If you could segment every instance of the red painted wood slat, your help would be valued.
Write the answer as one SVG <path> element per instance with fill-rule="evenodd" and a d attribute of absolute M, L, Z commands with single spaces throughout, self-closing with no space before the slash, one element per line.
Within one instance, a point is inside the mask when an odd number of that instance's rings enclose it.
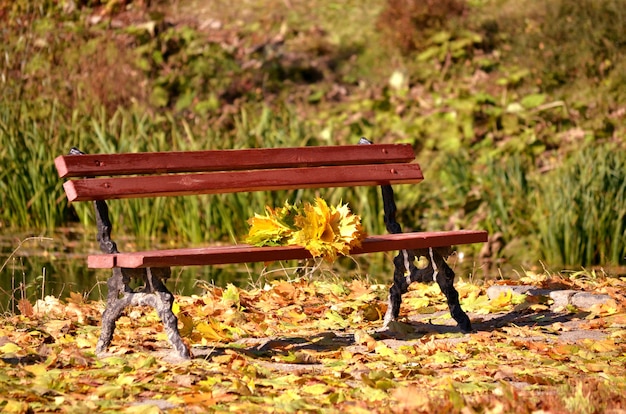
<path fill-rule="evenodd" d="M 80 201 L 146 197 L 209 194 L 290 189 L 343 187 L 417 183 L 424 180 L 419 164 L 378 164 L 376 165 L 358 165 L 294 168 L 271 170 L 259 170 L 170 175 L 85 179 L 67 181 L 64 186 L 69 201 Z"/>
<path fill-rule="evenodd" d="M 375 144 L 371 145 L 349 145 L 289 148 L 273 148 L 172 152 L 105 154 L 70 155 L 60 156 L 54 160 L 60 177 L 87 177 L 144 174 L 223 171 L 331 165 L 350 165 L 380 163 L 400 163 L 413 161 L 416 157 L 410 144 Z"/>
<path fill-rule="evenodd" d="M 91 268 L 100 268 L 123 267 L 132 268 L 209 265 L 254 262 L 264 262 L 311 258 L 310 253 L 302 247 L 296 246 L 258 247 L 247 245 L 236 245 L 232 246 L 219 246 L 204 248 L 176 249 L 172 250 L 159 250 L 108 255 L 89 255 L 87 265 Z M 420 249 L 430 247 L 438 247 L 487 242 L 487 231 L 459 230 L 459 231 L 419 232 L 370 236 L 362 243 L 362 247 L 353 249 L 350 254 L 354 255 L 377 252 L 407 249 Z M 112 256 L 116 262 L 112 265 Z"/>

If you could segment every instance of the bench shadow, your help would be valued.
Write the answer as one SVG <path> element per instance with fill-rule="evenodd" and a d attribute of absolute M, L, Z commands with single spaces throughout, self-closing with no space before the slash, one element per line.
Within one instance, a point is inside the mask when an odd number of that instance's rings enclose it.
<path fill-rule="evenodd" d="M 565 323 L 577 319 L 584 319 L 590 312 L 567 313 L 548 311 L 534 313 L 514 312 L 506 313 L 490 319 L 474 322 L 473 327 L 475 331 L 492 331 L 504 327 L 513 325 L 522 327 L 547 326 L 557 323 Z"/>
<path fill-rule="evenodd" d="M 33 365 L 41 363 L 45 361 L 45 358 L 39 355 L 30 354 L 25 356 L 13 356 L 1 357 L 0 359 L 3 363 L 8 364 L 13 366 L 24 365 Z"/>
<path fill-rule="evenodd" d="M 260 360 L 282 363 L 292 365 L 314 365 L 318 363 L 314 358 L 307 360 L 306 352 L 330 352 L 351 347 L 358 346 L 353 333 L 340 331 L 327 331 L 308 336 L 287 336 L 272 338 L 250 338 L 228 345 L 193 349 L 194 358 L 207 359 L 226 354 L 226 352 L 234 352 Z M 511 312 L 494 316 L 488 315 L 471 315 L 474 333 L 479 332 L 491 332 L 508 326 L 527 327 L 536 327 L 547 326 L 557 323 L 565 323 L 577 319 L 583 319 L 589 312 L 569 313 L 560 313 L 547 310 L 542 312 Z M 392 330 L 369 332 L 377 340 L 391 339 L 408 342 L 433 335 L 459 333 L 459 329 L 456 325 L 448 324 L 434 324 L 424 319 L 397 323 L 399 327 Z"/>
<path fill-rule="evenodd" d="M 286 336 L 270 338 L 246 339 L 229 345 L 201 348 L 194 347 L 192 351 L 195 358 L 205 359 L 223 355 L 228 351 L 239 353 L 257 359 L 268 360 L 283 359 L 288 363 L 288 359 L 294 359 L 294 364 L 307 364 L 306 354 L 297 355 L 308 351 L 323 352 L 330 352 L 339 350 L 350 346 L 355 345 L 354 335 L 350 333 L 346 333 L 327 331 L 308 336 Z M 312 359 L 310 363 L 315 363 Z"/>
<path fill-rule="evenodd" d="M 536 327 L 547 326 L 557 323 L 566 323 L 574 320 L 583 319 L 590 313 L 588 312 L 568 313 L 548 311 L 534 312 L 515 311 L 501 314 L 491 315 L 481 315 L 471 314 L 469 315 L 472 322 L 473 333 L 480 332 L 491 332 L 508 326 L 527 327 Z M 419 320 L 410 320 L 404 324 L 414 331 L 406 333 L 407 327 L 399 332 L 389 331 L 378 332 L 378 339 L 410 340 L 419 339 L 431 334 L 443 334 L 460 333 L 459 329 L 456 325 L 450 324 L 436 324 L 428 321 L 429 317 L 424 317 Z"/>

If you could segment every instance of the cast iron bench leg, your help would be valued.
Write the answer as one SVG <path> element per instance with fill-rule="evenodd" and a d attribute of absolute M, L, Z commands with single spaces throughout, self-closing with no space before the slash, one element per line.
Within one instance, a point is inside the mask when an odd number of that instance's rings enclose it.
<path fill-rule="evenodd" d="M 102 331 L 96 346 L 96 353 L 103 353 L 111 343 L 115 329 L 116 322 L 128 306 L 150 306 L 155 309 L 163 324 L 170 343 L 182 358 L 189 359 L 191 354 L 183 341 L 178 330 L 178 321 L 172 310 L 174 297 L 164 284 L 170 275 L 170 268 L 157 268 L 137 269 L 113 268 L 112 275 L 107 282 L 108 290 L 106 307 L 102 317 Z M 94 202 L 97 228 L 97 238 L 102 252 L 109 254 L 118 253 L 117 245 L 110 237 L 112 229 L 108 207 L 105 201 L 99 200 Z M 141 279 L 144 283 L 144 287 L 136 293 L 130 286 L 131 279 Z M 71 153 L 78 155 L 83 154 L 78 149 L 72 149 Z"/>
<path fill-rule="evenodd" d="M 111 276 L 107 282 L 108 292 L 106 306 L 102 316 L 101 326 L 102 325 L 101 334 L 96 347 L 96 353 L 104 352 L 108 347 L 112 340 L 115 328 L 116 322 L 122 314 L 124 310 L 128 305 L 127 301 L 123 301 L 124 295 L 131 292 L 130 288 L 128 285 L 128 279 L 124 284 L 123 277 L 123 271 L 119 268 L 114 268 Z"/>
<path fill-rule="evenodd" d="M 106 307 L 102 317 L 102 330 L 96 349 L 97 353 L 105 352 L 112 340 L 116 322 L 123 313 L 126 307 L 133 306 L 149 306 L 155 309 L 162 322 L 169 341 L 181 358 L 189 359 L 191 356 L 189 351 L 178 331 L 178 321 L 172 310 L 174 296 L 168 290 L 163 282 L 169 277 L 170 268 L 124 269 L 115 268 L 108 282 L 109 291 Z M 145 286 L 139 291 L 133 292 L 128 285 L 129 279 L 140 277 L 145 281 Z"/>
<path fill-rule="evenodd" d="M 388 309 L 384 318 L 383 329 L 387 328 L 388 324 L 398 318 L 403 294 L 407 292 L 409 285 L 413 282 L 437 282 L 446 298 L 452 318 L 456 321 L 461 331 L 465 333 L 472 332 L 471 321 L 460 305 L 458 293 L 453 285 L 455 276 L 454 272 L 447 264 L 445 260 L 449 255 L 449 248 L 430 248 L 416 251 L 401 250 L 394 260 L 394 280 L 390 289 Z M 392 186 L 381 186 L 384 206 L 384 214 L 386 227 L 388 232 L 394 234 L 402 232 L 401 227 L 396 220 L 396 208 Z M 414 263 L 416 257 L 423 257 L 428 258 L 429 264 L 425 269 L 418 269 Z"/>

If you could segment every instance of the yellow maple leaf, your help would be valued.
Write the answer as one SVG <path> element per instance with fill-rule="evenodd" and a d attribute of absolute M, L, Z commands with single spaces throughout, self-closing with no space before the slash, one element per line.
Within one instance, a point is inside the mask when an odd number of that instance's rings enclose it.
<path fill-rule="evenodd" d="M 274 209 L 266 206 L 266 215 L 257 214 L 247 221 L 251 227 L 245 242 L 259 246 L 296 245 L 305 247 L 313 257 L 321 257 L 331 263 L 340 255 L 348 255 L 352 247 L 358 247 L 366 236 L 361 225 L 361 220 L 359 216 L 352 213 L 347 205 L 340 202 L 338 206 L 329 206 L 326 201 L 321 198 L 317 197 L 313 203 L 305 203 L 302 207 L 298 208 L 286 202 L 283 207 Z"/>
<path fill-rule="evenodd" d="M 338 207 L 329 207 L 325 200 L 317 197 L 314 204 L 305 203 L 302 214 L 295 217 L 295 225 L 300 229 L 292 235 L 288 243 L 304 246 L 315 257 L 321 257 L 330 262 L 336 260 L 338 254 L 348 255 L 352 247 L 360 245 L 361 241 L 365 236 L 361 226 L 360 217 L 351 213 L 347 205 L 340 203 Z"/>
<path fill-rule="evenodd" d="M 361 241 L 365 238 L 366 234 L 363 229 L 361 224 L 361 220 L 359 216 L 353 214 L 350 210 L 347 204 L 340 204 L 339 207 L 333 207 L 332 223 L 333 227 L 337 229 L 336 233 L 343 242 L 351 247 L 357 247 L 361 246 Z"/>
<path fill-rule="evenodd" d="M 22 348 L 17 345 L 16 344 L 11 342 L 8 342 L 1 346 L 0 347 L 0 352 L 4 355 L 8 355 L 17 353 L 23 350 L 22 349 Z"/>
<path fill-rule="evenodd" d="M 212 318 L 207 321 L 198 323 L 196 327 L 196 331 L 201 335 L 201 337 L 210 341 L 218 342 L 228 340 L 230 339 L 230 335 L 224 332 L 222 325 L 220 322 Z"/>
<path fill-rule="evenodd" d="M 292 218 L 295 214 L 296 208 L 285 201 L 284 207 L 273 209 L 266 206 L 266 214 L 262 215 L 256 214 L 247 221 L 250 226 L 249 232 L 246 238 L 246 242 L 258 246 L 272 246 L 284 244 L 286 240 L 291 234 L 293 230 L 291 226 Z"/>

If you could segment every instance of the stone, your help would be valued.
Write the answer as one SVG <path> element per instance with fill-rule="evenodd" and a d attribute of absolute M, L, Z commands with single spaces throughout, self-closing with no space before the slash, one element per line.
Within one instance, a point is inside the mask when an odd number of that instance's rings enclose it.
<path fill-rule="evenodd" d="M 595 305 L 601 305 L 607 303 L 612 300 L 610 296 L 605 294 L 595 294 L 587 292 L 578 292 L 573 295 L 570 300 L 570 303 L 578 308 L 583 310 L 587 310 L 591 309 Z"/>
<path fill-rule="evenodd" d="M 496 299 L 504 292 L 510 292 L 514 294 L 523 294 L 537 296 L 549 296 L 553 301 L 552 309 L 558 309 L 563 308 L 568 305 L 572 305 L 582 310 L 589 310 L 595 305 L 602 305 L 612 300 L 610 296 L 605 294 L 598 294 L 587 292 L 581 292 L 573 290 L 551 290 L 538 288 L 534 286 L 522 285 L 495 285 L 487 288 L 487 294 L 490 300 Z"/>
<path fill-rule="evenodd" d="M 550 291 L 546 289 L 541 289 L 534 286 L 522 285 L 495 285 L 488 288 L 486 293 L 491 301 L 497 298 L 504 292 L 510 291 L 514 294 L 541 295 L 548 295 Z"/>
<path fill-rule="evenodd" d="M 549 292 L 549 296 L 553 301 L 553 308 L 563 308 L 570 304 L 571 298 L 578 292 L 574 290 L 557 290 Z"/>

